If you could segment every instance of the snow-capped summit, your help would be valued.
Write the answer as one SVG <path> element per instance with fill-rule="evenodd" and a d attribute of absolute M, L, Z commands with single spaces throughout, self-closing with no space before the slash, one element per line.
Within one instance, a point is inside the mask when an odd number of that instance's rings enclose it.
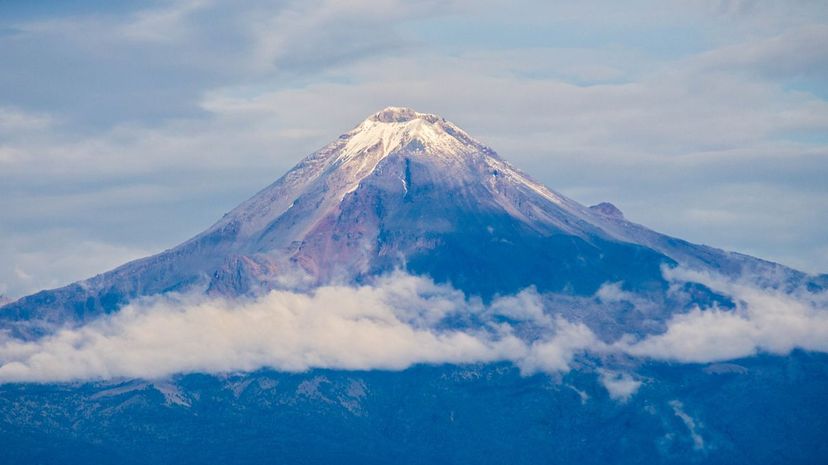
<path fill-rule="evenodd" d="M 348 160 L 362 154 L 376 161 L 396 151 L 410 146 L 413 154 L 426 154 L 448 158 L 477 151 L 488 149 L 454 124 L 437 115 L 417 112 L 409 108 L 395 107 L 387 107 L 364 120 L 361 124 L 343 136 L 348 141 L 340 150 L 340 160 Z"/>
<path fill-rule="evenodd" d="M 305 158 L 285 175 L 231 211 L 204 232 L 177 247 L 61 289 L 42 292 L 5 306 L 0 318 L 52 321 L 86 317 L 115 310 L 134 297 L 175 291 L 200 289 L 223 295 L 249 294 L 280 287 L 314 286 L 326 283 L 363 283 L 397 269 L 447 282 L 467 293 L 487 297 L 532 286 L 540 291 L 591 295 L 605 282 L 623 282 L 627 288 L 654 291 L 665 288 L 660 266 L 677 263 L 734 275 L 748 271 L 800 279 L 802 274 L 771 263 L 667 237 L 629 221 L 609 202 L 589 208 L 536 182 L 454 124 L 439 116 L 391 106 L 374 114 L 321 149 Z"/>
<path fill-rule="evenodd" d="M 406 122 L 417 119 L 423 119 L 433 123 L 444 119 L 437 115 L 426 113 L 421 113 L 406 107 L 401 107 L 389 106 L 368 117 L 366 120 L 391 123 L 394 122 Z"/>

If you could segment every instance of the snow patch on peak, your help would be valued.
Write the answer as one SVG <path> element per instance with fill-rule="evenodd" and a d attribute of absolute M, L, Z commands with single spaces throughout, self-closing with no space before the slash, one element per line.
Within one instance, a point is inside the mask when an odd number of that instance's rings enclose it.
<path fill-rule="evenodd" d="M 416 112 L 408 108 L 396 107 L 388 107 L 370 117 L 344 136 L 346 141 L 340 152 L 339 160 L 347 161 L 366 154 L 377 161 L 394 152 L 410 145 L 412 150 L 432 155 L 446 157 L 487 150 L 482 144 L 472 138 L 464 131 L 455 125 L 436 115 Z"/>
<path fill-rule="evenodd" d="M 422 119 L 434 123 L 444 119 L 439 116 L 434 114 L 421 113 L 417 112 L 410 108 L 404 107 L 396 107 L 390 106 L 372 115 L 367 119 L 373 121 L 389 123 L 400 122 L 406 122 L 417 119 Z"/>

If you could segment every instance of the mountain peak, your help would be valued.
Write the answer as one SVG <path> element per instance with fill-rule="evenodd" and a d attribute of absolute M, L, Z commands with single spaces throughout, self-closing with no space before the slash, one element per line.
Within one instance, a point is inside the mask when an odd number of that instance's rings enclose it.
<path fill-rule="evenodd" d="M 420 119 L 434 123 L 444 119 L 437 115 L 418 112 L 410 108 L 389 106 L 370 116 L 368 120 L 387 123 L 393 123 L 408 122 L 413 120 Z"/>
<path fill-rule="evenodd" d="M 617 219 L 624 219 L 624 216 L 620 209 L 611 203 L 607 202 L 601 202 L 601 203 L 588 207 L 593 211 L 599 213 L 604 216 Z"/>
<path fill-rule="evenodd" d="M 367 118 L 355 128 L 342 136 L 346 141 L 341 151 L 340 160 L 349 160 L 370 154 L 372 158 L 380 159 L 400 149 L 408 149 L 412 152 L 449 157 L 472 152 L 485 152 L 493 155 L 492 151 L 477 141 L 456 125 L 435 114 L 421 113 L 405 107 L 388 107 Z"/>

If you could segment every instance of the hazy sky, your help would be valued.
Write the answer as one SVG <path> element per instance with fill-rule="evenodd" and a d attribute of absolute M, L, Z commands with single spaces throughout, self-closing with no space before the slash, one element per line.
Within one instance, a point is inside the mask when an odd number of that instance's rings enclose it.
<path fill-rule="evenodd" d="M 551 1 L 348 1 L 220 2 L 207 0 L 139 2 L 1 0 L 0 5 L 0 292 L 12 297 L 84 278 L 131 259 L 168 248 L 206 228 L 225 212 L 283 174 L 291 165 L 386 105 L 408 106 L 450 119 L 545 184 L 585 204 L 612 201 L 632 220 L 689 240 L 748 253 L 813 272 L 828 272 L 828 35 L 828 1 L 555 2 Z"/>

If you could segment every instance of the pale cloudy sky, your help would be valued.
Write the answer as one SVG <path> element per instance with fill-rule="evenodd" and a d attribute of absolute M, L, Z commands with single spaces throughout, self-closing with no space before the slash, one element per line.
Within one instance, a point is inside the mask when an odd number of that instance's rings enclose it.
<path fill-rule="evenodd" d="M 400 0 L 229 2 L 202 0 L 139 2 L 58 2 L 2 0 L 0 8 L 0 290 L 12 297 L 81 279 L 131 259 L 167 248 L 201 231 L 235 205 L 283 174 L 291 165 L 382 107 L 397 104 L 444 115 L 547 185 L 582 202 L 613 201 L 632 220 L 686 239 L 756 255 L 812 272 L 828 272 L 828 26 L 828 3 L 823 1 L 531 2 Z"/>

